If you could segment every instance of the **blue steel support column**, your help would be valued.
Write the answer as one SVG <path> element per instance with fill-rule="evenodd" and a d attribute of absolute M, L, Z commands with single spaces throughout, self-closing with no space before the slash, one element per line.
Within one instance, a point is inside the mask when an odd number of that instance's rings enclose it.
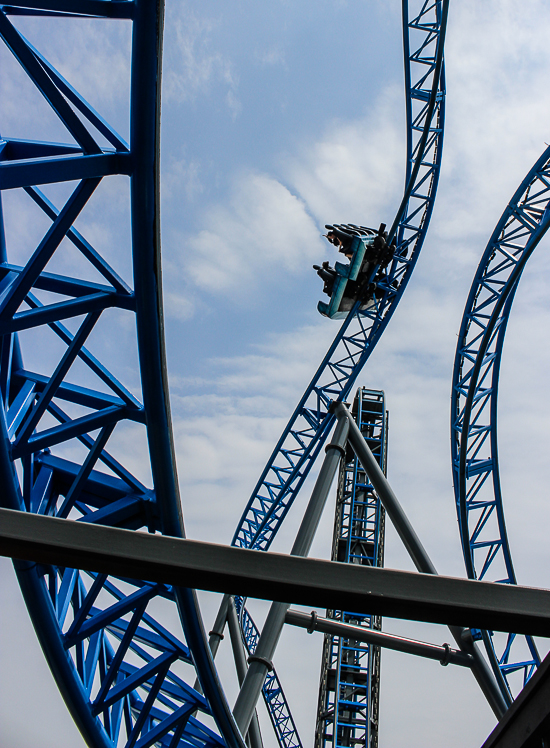
<path fill-rule="evenodd" d="M 378 748 L 378 717 L 380 680 L 380 648 L 349 637 L 326 634 L 324 642 L 321 670 L 315 744 L 316 748 L 363 745 L 367 748 Z M 383 567 L 385 512 L 376 493 L 354 454 L 349 450 L 342 458 L 335 510 L 332 560 L 347 563 L 366 564 L 377 567 Z M 353 416 L 382 469 L 386 472 L 388 419 L 383 392 L 360 388 L 356 394 L 353 406 Z M 346 623 L 352 623 L 363 628 L 379 630 L 381 626 L 381 616 L 371 616 L 367 612 L 327 611 L 327 617 Z"/>
<path fill-rule="evenodd" d="M 160 105 L 164 0 L 137 0 L 133 28 L 131 106 L 131 151 L 135 154 L 131 182 L 133 259 L 135 292 L 138 312 L 136 320 L 144 405 L 146 412 L 153 479 L 161 509 L 163 533 L 183 537 L 183 521 L 172 438 L 168 384 L 165 361 L 162 309 L 161 251 L 160 232 Z"/>
<path fill-rule="evenodd" d="M 413 528 L 384 474 L 356 425 L 349 415 L 347 408 L 343 403 L 335 403 L 334 410 L 339 420 L 347 418 L 350 422 L 350 443 L 379 497 L 387 513 L 418 571 L 422 573 L 437 574 L 435 567 Z M 473 656 L 472 672 L 494 713 L 499 719 L 506 710 L 506 703 L 502 696 L 497 683 L 489 667 L 472 640 L 469 631 L 457 626 L 449 626 L 450 631 L 461 650 Z"/>

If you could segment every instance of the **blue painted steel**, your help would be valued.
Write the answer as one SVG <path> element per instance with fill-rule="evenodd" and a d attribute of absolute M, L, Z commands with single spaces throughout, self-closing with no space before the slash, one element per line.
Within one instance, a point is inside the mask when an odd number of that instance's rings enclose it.
<path fill-rule="evenodd" d="M 442 155 L 445 95 L 443 52 L 448 8 L 448 1 L 420 2 L 413 4 L 403 0 L 403 20 L 407 131 L 407 156 L 404 195 L 387 238 L 388 245 L 397 244 L 389 267 L 372 267 L 366 286 L 375 281 L 372 305 L 359 299 L 347 317 L 286 427 L 248 502 L 232 541 L 233 545 L 264 550 L 268 549 L 319 453 L 333 423 L 333 417 L 327 410 L 332 399 L 345 400 L 362 368 L 392 316 L 416 264 L 429 224 L 436 194 Z M 338 306 L 334 309 L 319 307 L 322 313 L 337 314 Z M 267 703 L 273 723 L 278 720 Z"/>
<path fill-rule="evenodd" d="M 350 639 L 325 635 L 320 681 L 319 702 L 315 744 L 316 748 L 352 748 L 359 745 L 369 748 L 378 748 L 379 693 L 380 679 L 380 648 Z M 344 563 L 354 563 L 379 567 L 383 567 L 385 514 L 379 499 L 352 451 L 342 460 L 336 501 L 332 559 Z M 360 388 L 356 394 L 352 414 L 378 463 L 386 471 L 388 424 L 384 393 Z M 381 617 L 350 611 L 328 611 L 326 616 L 347 623 L 380 630 Z"/>
<path fill-rule="evenodd" d="M 0 377 L 3 410 L 0 472 L 7 486 L 5 500 L 9 506 L 79 519 L 181 535 L 183 530 L 171 436 L 162 333 L 158 221 L 158 130 L 162 4 L 106 0 L 23 0 L 0 9 L 0 35 L 78 145 L 5 139 L 0 142 L 0 189 L 24 189 L 53 223 L 23 269 L 9 264 L 3 233 L 0 287 L 0 322 L 2 338 Z M 209 744 L 221 741 L 193 718 L 196 711 L 212 712 L 228 746 L 242 746 L 207 649 L 194 593 L 124 580 L 122 587 L 112 579 L 17 563 L 18 573 L 41 643 L 72 714 L 91 746 Z M 377 279 L 378 292 L 373 312 L 349 316 L 280 445 L 285 462 L 282 468 L 270 467 L 293 490 L 272 508 L 262 503 L 259 529 L 241 545 L 267 548 L 331 425 L 326 406 L 335 396 L 346 397 L 358 372 L 387 323 L 414 267 L 431 213 L 441 158 L 444 88 L 442 58 L 447 3 L 423 4 L 406 25 L 405 44 L 409 132 L 406 192 L 389 237 L 397 235 L 397 250 L 390 268 Z M 20 33 L 8 19 L 8 15 L 59 16 L 132 19 L 131 143 L 130 147 Z M 105 176 L 123 174 L 131 177 L 134 292 L 72 225 Z M 136 313 L 143 398 L 143 407 L 83 344 L 101 314 L 114 305 Z M 147 489 L 105 449 L 117 423 L 146 420 L 154 489 Z M 164 634 L 139 652 L 133 635 L 157 623 L 151 616 L 143 625 L 152 599 L 175 596 L 188 642 L 177 646 Z M 51 330 L 68 348 L 55 370 L 47 375 L 25 370 L 22 357 L 27 329 Z M 110 284 L 98 289 L 75 278 L 53 276 L 44 269 L 66 237 Z M 58 211 L 36 185 L 81 180 L 64 206 Z M 183 647 L 190 648 L 208 703 L 175 674 L 175 663 L 190 663 Z M 111 394 L 65 380 L 76 358 L 103 381 Z M 64 446 L 78 443 L 86 449 L 81 464 L 64 460 Z M 56 303 L 44 304 L 33 292 L 34 288 L 66 297 Z M 87 315 L 74 335 L 59 321 Z M 408 35 L 417 32 L 423 41 L 409 54 Z M 125 651 L 143 659 L 139 671 L 133 671 Z M 97 142 L 97 131 L 111 144 L 106 149 Z M 115 475 L 110 477 L 95 468 L 101 463 Z M 80 408 L 64 412 L 59 400 Z M 352 321 L 359 324 L 359 332 L 347 332 Z M 283 444 L 287 435 L 295 442 L 290 449 Z M 332 376 L 329 382 L 320 382 L 327 370 Z"/>
<path fill-rule="evenodd" d="M 281 684 L 274 667 L 267 675 L 262 690 L 262 694 L 280 748 L 302 748 L 302 743 L 300 738 Z M 243 641 L 249 656 L 254 654 L 260 638 L 260 632 L 257 628 L 250 614 L 244 604 L 246 599 L 236 596 L 235 603 L 240 623 Z"/>
<path fill-rule="evenodd" d="M 403 0 L 405 67 L 408 134 L 405 191 L 388 236 L 389 245 L 396 239 L 396 251 L 387 269 L 372 270 L 377 280 L 373 306 L 362 312 L 360 299 L 346 319 L 288 423 L 255 488 L 239 523 L 232 542 L 236 546 L 267 550 L 312 466 L 333 423 L 328 407 L 332 400 L 346 400 L 358 375 L 386 327 L 407 285 L 419 255 L 430 220 L 438 182 L 442 153 L 445 93 L 443 51 L 448 5 L 447 1 L 421 2 L 413 4 Z"/>
<path fill-rule="evenodd" d="M 0 140 L 0 188 L 24 190 L 37 211 L 50 220 L 50 227 L 22 267 L 10 263 L 2 221 L 0 225 L 0 429 L 0 474 L 4 484 L 3 503 L 13 508 L 82 521 L 184 536 L 171 431 L 162 324 L 159 219 L 160 72 L 163 18 L 163 2 L 112 0 L 23 0 L 0 8 L 0 35 L 76 143 L 63 144 L 7 138 Z M 213 666 L 193 591 L 59 568 L 16 562 L 17 574 L 40 642 L 67 705 L 88 744 L 97 748 L 164 746 L 226 746 L 244 748 Z M 12 24 L 9 15 L 123 18 L 132 19 L 132 67 L 129 146 Z M 114 173 L 130 176 L 133 290 L 73 225 L 104 178 Z M 127 311 L 136 323 L 143 404 L 85 345 L 96 324 L 112 307 Z M 122 423 L 145 427 L 153 486 L 147 488 L 106 448 L 117 449 L 111 437 Z M 82 278 L 47 272 L 45 268 L 65 239 L 102 278 L 101 284 Z M 28 334 L 39 330 L 44 345 L 53 340 L 62 353 L 49 371 L 33 371 L 23 365 L 23 355 L 35 339 Z M 185 634 L 185 643 L 164 628 L 153 613 L 163 598 L 178 607 Z M 59 210 L 37 185 L 79 180 L 65 204 Z M 223 738 L 202 721 L 204 716 L 214 716 Z M 204 695 L 189 685 L 198 675 Z M 99 145 L 98 134 L 110 145 Z M 72 320 L 71 330 L 60 321 Z"/>
<path fill-rule="evenodd" d="M 506 529 L 499 473 L 497 438 L 497 410 L 499 373 L 506 328 L 514 297 L 525 264 L 550 225 L 550 148 L 548 148 L 531 169 L 512 198 L 495 229 L 479 264 L 470 292 L 462 321 L 454 364 L 451 418 L 451 438 L 454 487 L 463 550 L 468 577 L 515 585 L 516 579 Z M 497 637 L 491 632 L 478 632 L 477 636 L 483 638 L 494 670 L 507 702 L 511 703 L 512 691 L 509 675 L 518 671 L 526 682 L 541 661 L 532 638 L 512 635 Z"/>

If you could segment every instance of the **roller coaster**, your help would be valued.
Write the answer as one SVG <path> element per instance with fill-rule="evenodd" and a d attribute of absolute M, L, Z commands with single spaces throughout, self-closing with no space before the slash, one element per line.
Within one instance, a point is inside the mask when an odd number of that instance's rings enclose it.
<path fill-rule="evenodd" d="M 164 10 L 162 0 L 21 0 L 0 7 L 0 36 L 68 134 L 66 143 L 3 137 L 0 141 L 0 189 L 23 192 L 46 230 L 21 265 L 10 260 L 14 237 L 2 222 L 0 280 L 2 434 L 0 440 L 0 473 L 3 481 L 2 506 L 19 511 L 183 538 L 184 532 L 171 423 L 164 340 L 160 242 L 160 101 Z M 280 748 L 298 748 L 302 743 L 272 658 L 289 607 L 275 602 L 261 631 L 253 620 L 243 597 L 225 595 L 210 635 L 206 636 L 195 591 L 175 586 L 16 560 L 15 570 L 37 637 L 67 706 L 85 741 L 92 747 L 262 746 L 255 708 L 261 691 Z M 378 230 L 347 223 L 326 224 L 328 241 L 348 261 L 315 266 L 329 300 L 318 302 L 321 315 L 343 321 L 266 464 L 237 525 L 231 545 L 267 552 L 336 424 L 320 475 L 332 478 L 340 465 L 339 490 L 332 559 L 382 567 L 385 513 L 378 493 L 348 441 L 337 405 L 348 401 L 359 375 L 393 315 L 414 271 L 431 219 L 441 166 L 445 112 L 444 46 L 449 1 L 402 0 L 407 136 L 404 195 L 393 216 L 375 216 Z M 523 268 L 550 224 L 550 147 L 533 166 L 512 198 L 488 243 L 472 285 L 460 331 L 453 378 L 451 437 L 456 506 L 468 577 L 516 584 L 506 530 L 499 477 L 496 425 L 499 370 L 506 326 Z M 130 143 L 126 142 L 18 28 L 19 17 L 56 18 L 123 20 L 131 26 Z M 380 618 L 364 613 L 329 611 L 327 621 L 349 627 L 325 637 L 315 746 L 377 746 L 380 669 L 377 647 L 360 638 L 380 629 Z M 490 631 L 450 629 L 459 647 L 451 656 L 469 665 L 497 717 L 513 702 L 510 674 L 521 671 L 525 683 L 541 661 L 532 637 L 509 635 L 503 640 Z M 115 174 L 126 179 L 131 209 L 127 261 L 131 277 L 123 278 L 75 225 L 96 192 Z M 95 330 L 108 337 L 111 320 L 123 313 L 136 330 L 135 354 L 139 362 L 139 386 L 123 383 L 105 357 L 92 352 Z M 385 471 L 387 419 L 383 393 L 359 390 L 352 410 L 362 438 Z M 230 630 L 241 691 L 232 711 L 213 661 L 227 624 Z M 151 477 L 149 486 L 136 477 L 120 447 L 121 435 L 145 440 Z M 78 259 L 73 275 L 46 270 L 58 251 L 69 247 Z M 176 606 L 184 637 L 170 630 L 157 611 L 161 603 Z M 303 523 L 292 553 L 307 556 L 314 531 Z M 436 573 L 420 545 L 409 551 L 419 571 Z M 42 367 L 32 350 L 38 338 L 56 360 Z M 52 184 L 64 198 L 56 204 L 47 188 Z M 447 646 L 441 661 L 446 665 L 452 653 Z M 476 641 L 484 643 L 489 668 Z"/>

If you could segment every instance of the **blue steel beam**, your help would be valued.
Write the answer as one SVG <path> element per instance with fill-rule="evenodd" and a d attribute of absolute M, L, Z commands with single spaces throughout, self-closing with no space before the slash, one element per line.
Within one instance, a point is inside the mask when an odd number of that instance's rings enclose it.
<path fill-rule="evenodd" d="M 130 19 L 134 18 L 135 0 L 118 0 L 114 2 L 110 0 L 19 0 L 19 2 L 0 6 L 7 15 L 15 13 L 23 13 L 27 10 L 31 12 L 41 10 L 63 15 L 68 14 L 80 17 L 90 16 L 99 18 L 122 19 Z"/>
<path fill-rule="evenodd" d="M 453 371 L 451 419 L 451 442 L 454 489 L 464 558 L 469 577 L 508 584 L 517 584 L 506 528 L 498 462 L 497 417 L 499 373 L 506 329 L 516 290 L 525 265 L 550 225 L 550 148 L 547 148 L 528 173 L 511 199 L 496 227 L 483 254 L 470 290 L 460 329 Z M 503 638 L 488 631 L 479 631 L 476 635 L 483 640 L 505 699 L 509 705 L 513 696 L 510 674 L 521 673 L 524 685 L 541 661 L 533 639 L 510 634 Z"/>
<path fill-rule="evenodd" d="M 396 250 L 388 268 L 376 276 L 377 293 L 372 308 L 361 313 L 359 300 L 344 322 L 284 430 L 255 488 L 234 534 L 232 544 L 241 547 L 267 550 L 315 461 L 332 426 L 334 418 L 327 408 L 333 399 L 346 400 L 356 379 L 387 325 L 407 285 L 419 255 L 429 225 L 438 183 L 442 152 L 444 123 L 445 83 L 443 54 L 448 10 L 448 0 L 423 1 L 414 3 L 402 1 L 407 128 L 407 153 L 404 194 L 388 236 L 388 245 L 396 238 Z M 271 720 L 276 724 L 278 719 L 270 709 Z"/>
<path fill-rule="evenodd" d="M 0 34 L 11 52 L 21 65 L 29 77 L 63 123 L 73 138 L 80 145 L 83 155 L 100 154 L 101 150 L 91 134 L 70 106 L 57 87 L 43 68 L 24 38 L 20 35 L 4 13 L 0 13 Z"/>
<path fill-rule="evenodd" d="M 359 312 L 361 301 L 357 303 L 344 322 L 293 414 L 264 469 L 240 520 L 232 542 L 235 546 L 267 550 L 316 459 L 335 419 L 328 409 L 330 402 L 347 398 L 360 372 L 386 327 L 407 285 L 419 255 L 429 224 L 438 182 L 442 153 L 445 91 L 443 53 L 448 4 L 446 0 L 414 3 L 415 10 L 404 0 L 403 5 L 406 95 L 407 105 L 407 154 L 404 197 L 397 211 L 388 240 L 389 244 L 395 236 L 397 244 L 391 264 L 376 275 L 376 294 L 369 309 Z"/>
<path fill-rule="evenodd" d="M 0 163 L 0 189 L 13 189 L 35 185 L 39 185 L 98 178 L 110 175 L 119 174 L 130 175 L 132 166 L 129 155 L 125 153 L 120 154 L 104 153 L 99 155 L 58 157 L 46 160 L 32 159 L 14 162 L 4 161 Z"/>
<path fill-rule="evenodd" d="M 2 223 L 0 227 L 0 474 L 5 488 L 2 499 L 6 506 L 23 511 L 184 537 L 172 440 L 162 325 L 159 219 L 160 74 L 163 18 L 163 2 L 103 0 L 22 2 L 0 7 L 0 35 L 75 143 L 55 143 L 7 138 L 0 140 L 0 188 L 23 190 L 50 226 L 23 266 L 11 265 Z M 193 592 L 168 586 L 18 561 L 15 569 L 42 648 L 69 709 L 88 744 L 94 748 L 208 746 L 244 748 L 211 661 L 196 600 Z M 129 145 L 20 32 L 6 16 L 27 14 L 132 19 L 132 60 Z M 103 256 L 73 225 L 103 180 L 113 174 L 130 176 L 133 287 L 115 272 Z M 136 324 L 143 404 L 85 345 L 97 322 L 114 307 L 127 311 Z M 117 449 L 111 438 L 123 423 L 142 424 L 147 440 L 153 486 L 145 487 L 107 448 Z M 48 273 L 45 268 L 67 238 L 88 268 L 100 272 L 104 285 L 59 273 Z M 24 355 L 34 340 L 27 331 L 40 331 L 44 343 L 53 342 L 52 350 L 63 349 L 51 369 L 34 371 L 24 365 Z M 157 598 L 167 598 L 179 607 L 186 641 L 169 633 L 149 611 Z M 79 182 L 60 210 L 36 185 L 75 181 Z M 60 320 L 87 315 L 73 333 Z M 182 663 L 192 683 L 198 675 L 204 696 L 180 676 Z M 219 734 L 204 723 L 205 716 L 218 722 Z M 65 459 L 75 453 L 75 445 L 80 445 L 81 460 Z M 98 131 L 110 145 L 103 149 L 96 140 Z"/>
<path fill-rule="evenodd" d="M 280 748 L 302 748 L 302 744 L 284 692 L 274 666 L 267 674 L 262 690 L 262 694 Z M 235 603 L 240 622 L 243 641 L 249 656 L 255 654 L 260 637 L 260 633 L 250 614 L 244 605 L 245 599 L 241 597 L 235 597 Z"/>
<path fill-rule="evenodd" d="M 378 748 L 379 695 L 380 687 L 380 648 L 364 642 L 335 635 L 325 635 L 322 659 L 315 743 L 316 748 L 347 748 L 360 745 L 370 748 Z M 352 451 L 342 459 L 336 502 L 332 554 L 333 561 L 383 567 L 384 548 L 385 511 L 373 487 L 355 455 Z M 384 393 L 360 388 L 356 393 L 353 409 L 353 416 L 381 468 L 386 472 L 388 415 L 386 410 Z M 381 618 L 364 611 L 332 611 L 327 611 L 328 618 L 370 629 L 381 630 Z"/>

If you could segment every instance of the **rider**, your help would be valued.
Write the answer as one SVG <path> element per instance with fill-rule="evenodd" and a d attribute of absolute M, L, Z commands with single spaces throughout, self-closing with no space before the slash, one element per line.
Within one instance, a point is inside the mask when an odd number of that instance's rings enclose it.
<path fill-rule="evenodd" d="M 385 230 L 386 226 L 382 222 L 375 237 L 367 246 L 363 262 L 356 279 L 347 281 L 343 297 L 353 301 L 366 280 L 373 266 L 378 266 L 377 279 L 381 276 L 392 258 L 395 250 L 395 239 L 389 246 L 387 242 L 388 235 Z M 327 225 L 328 233 L 324 235 L 330 243 L 337 247 L 339 252 L 345 255 L 347 259 L 351 261 L 354 255 L 352 245 L 354 238 L 360 233 L 352 228 L 353 233 Z M 313 267 L 324 282 L 323 292 L 330 297 L 338 274 L 336 270 L 330 266 L 329 261 L 324 261 L 321 266 L 315 265 Z M 371 295 L 374 291 L 374 283 L 370 290 Z"/>

